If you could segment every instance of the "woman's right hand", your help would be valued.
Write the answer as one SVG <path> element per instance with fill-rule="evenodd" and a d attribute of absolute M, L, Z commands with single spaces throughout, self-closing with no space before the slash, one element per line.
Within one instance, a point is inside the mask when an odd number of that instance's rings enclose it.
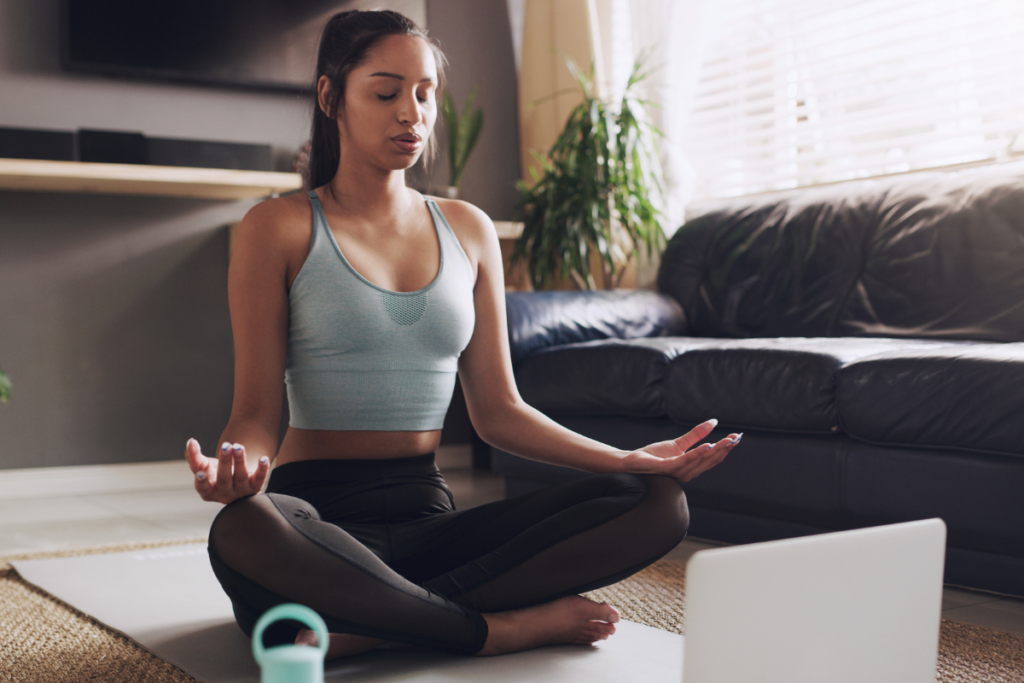
<path fill-rule="evenodd" d="M 217 459 L 204 456 L 197 441 L 193 438 L 187 441 L 185 456 L 195 477 L 195 488 L 203 500 L 227 504 L 241 498 L 259 493 L 262 488 L 269 469 L 269 459 L 265 456 L 261 458 L 254 471 L 249 471 L 243 445 L 226 443 L 222 444 Z"/>

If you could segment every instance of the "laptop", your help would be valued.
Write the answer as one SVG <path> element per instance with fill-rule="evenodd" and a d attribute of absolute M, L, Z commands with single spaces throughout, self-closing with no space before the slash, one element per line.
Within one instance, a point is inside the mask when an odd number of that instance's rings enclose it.
<path fill-rule="evenodd" d="M 686 574 L 686 631 L 683 666 L 683 683 L 935 683 L 940 620 L 946 527 L 940 518 L 701 551 L 690 557 Z"/>

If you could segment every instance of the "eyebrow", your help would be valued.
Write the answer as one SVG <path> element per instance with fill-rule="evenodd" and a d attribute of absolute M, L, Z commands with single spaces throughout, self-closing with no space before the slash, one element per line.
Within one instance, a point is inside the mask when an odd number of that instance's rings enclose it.
<path fill-rule="evenodd" d="M 386 77 L 400 80 L 404 81 L 405 79 L 402 75 L 386 72 L 377 72 L 369 75 L 369 77 Z M 434 78 L 428 77 L 420 80 L 421 83 L 434 82 Z"/>

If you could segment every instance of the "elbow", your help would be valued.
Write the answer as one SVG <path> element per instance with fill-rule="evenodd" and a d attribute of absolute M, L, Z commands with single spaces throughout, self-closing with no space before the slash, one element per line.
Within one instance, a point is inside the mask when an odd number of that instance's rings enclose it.
<path fill-rule="evenodd" d="M 510 430 L 514 430 L 517 418 L 527 406 L 520 396 L 516 395 L 491 396 L 481 405 L 467 405 L 470 420 L 478 436 L 487 444 L 499 448 L 506 442 L 506 436 Z"/>

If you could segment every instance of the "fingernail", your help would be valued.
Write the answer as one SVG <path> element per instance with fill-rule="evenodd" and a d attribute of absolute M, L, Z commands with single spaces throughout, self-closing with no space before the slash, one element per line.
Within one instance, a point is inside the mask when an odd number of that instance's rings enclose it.
<path fill-rule="evenodd" d="M 226 452 L 230 447 L 230 445 L 228 442 L 224 442 L 221 448 L 222 452 Z"/>
<path fill-rule="evenodd" d="M 186 443 L 186 447 L 187 449 L 190 448 L 193 440 L 192 438 L 189 438 Z"/>
<path fill-rule="evenodd" d="M 710 424 L 713 427 L 717 426 L 718 422 L 718 420 L 716 419 L 712 419 L 707 421 L 709 425 Z"/>
<path fill-rule="evenodd" d="M 262 464 L 266 464 L 269 462 L 269 458 L 266 456 L 264 456 L 260 458 L 260 463 Z"/>
<path fill-rule="evenodd" d="M 243 449 L 242 448 L 241 444 L 237 444 L 237 443 L 233 445 L 233 449 L 236 451 L 240 451 Z"/>
<path fill-rule="evenodd" d="M 737 444 L 742 439 L 743 435 L 743 433 L 740 433 L 732 442 L 733 444 Z"/>
<path fill-rule="evenodd" d="M 196 474 L 198 480 L 204 480 L 206 476 L 206 472 L 200 472 Z"/>

